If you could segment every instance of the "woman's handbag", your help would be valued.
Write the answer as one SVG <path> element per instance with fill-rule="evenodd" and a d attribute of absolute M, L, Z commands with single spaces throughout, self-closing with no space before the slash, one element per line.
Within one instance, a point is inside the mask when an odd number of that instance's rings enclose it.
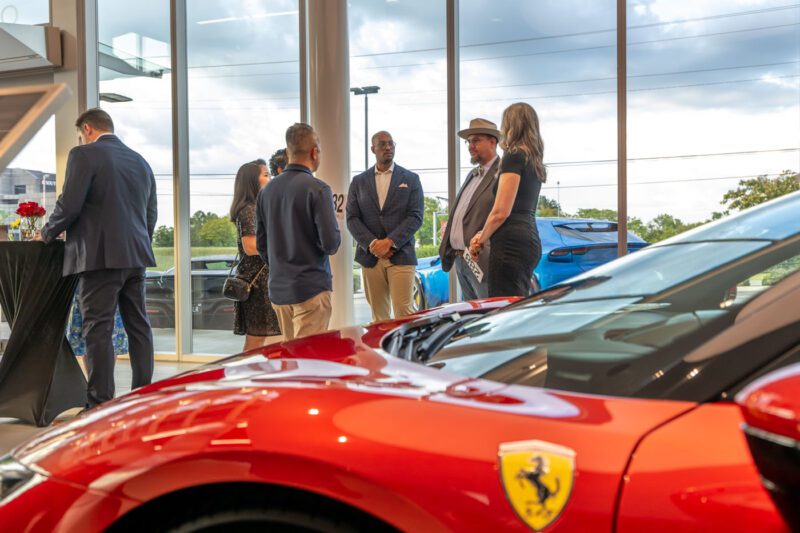
<path fill-rule="evenodd" d="M 250 295 L 251 288 L 266 267 L 266 263 L 250 281 L 238 275 L 234 275 L 233 271 L 239 261 L 234 261 L 228 276 L 223 285 L 222 292 L 224 297 L 231 300 L 241 302 L 247 301 Z"/>

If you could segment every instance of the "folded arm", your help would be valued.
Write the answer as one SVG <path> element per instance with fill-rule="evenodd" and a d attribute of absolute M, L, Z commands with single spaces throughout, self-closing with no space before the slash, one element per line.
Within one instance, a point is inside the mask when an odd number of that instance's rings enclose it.
<path fill-rule="evenodd" d="M 147 223 L 149 238 L 152 241 L 158 215 L 157 200 L 157 189 L 155 179 L 152 171 L 148 164 L 147 168 L 149 176 L 150 191 L 147 208 Z"/>
<path fill-rule="evenodd" d="M 264 211 L 262 197 L 263 189 L 258 193 L 256 215 L 256 248 L 258 253 L 268 266 L 269 265 L 267 235 L 267 229 L 268 219 Z M 246 248 L 245 251 L 249 254 Z M 244 238 L 243 240 L 243 247 L 244 245 Z"/>
<path fill-rule="evenodd" d="M 57 200 L 56 205 L 47 223 L 42 230 L 42 239 L 46 242 L 50 242 L 57 238 L 62 232 L 68 230 L 79 216 L 82 211 L 94 177 L 85 155 L 74 147 L 70 152 L 68 158 L 66 176 L 62 193 Z"/>
<path fill-rule="evenodd" d="M 362 214 L 355 189 L 357 182 L 353 180 L 349 188 L 346 210 L 346 219 L 347 227 L 359 246 L 368 251 L 371 244 L 377 237 L 367 228 L 362 219 Z"/>
<path fill-rule="evenodd" d="M 409 200 L 405 218 L 398 226 L 391 231 L 388 237 L 394 244 L 394 247 L 399 249 L 409 242 L 422 225 L 424 205 L 423 193 L 419 178 L 416 174 L 411 174 L 412 178 L 407 181 L 410 185 Z"/>
<path fill-rule="evenodd" d="M 326 255 L 333 255 L 337 252 L 341 242 L 341 237 L 338 222 L 335 215 L 332 192 L 330 188 L 326 186 L 318 191 L 315 196 L 313 217 L 319 240 L 318 246 Z"/>

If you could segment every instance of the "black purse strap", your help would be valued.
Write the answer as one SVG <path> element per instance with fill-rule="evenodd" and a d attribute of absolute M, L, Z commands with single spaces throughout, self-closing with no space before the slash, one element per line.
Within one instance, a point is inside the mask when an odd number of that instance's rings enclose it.
<path fill-rule="evenodd" d="M 233 272 L 243 258 L 241 252 L 237 252 L 236 256 L 229 272 L 228 277 L 234 277 Z M 250 290 L 266 267 L 266 262 L 249 283 L 248 281 L 248 287 Z M 241 234 L 241 228 L 238 216 L 237 217 L 236 225 L 237 227 L 238 238 L 241 242 L 242 235 Z M 242 246 L 243 249 L 243 243 Z"/>

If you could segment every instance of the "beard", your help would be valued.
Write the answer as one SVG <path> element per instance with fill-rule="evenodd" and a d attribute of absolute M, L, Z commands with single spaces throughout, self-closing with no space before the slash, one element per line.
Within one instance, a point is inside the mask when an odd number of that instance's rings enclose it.
<path fill-rule="evenodd" d="M 475 156 L 471 156 L 470 161 L 470 162 L 472 165 L 476 165 L 480 163 L 480 161 L 477 155 Z"/>

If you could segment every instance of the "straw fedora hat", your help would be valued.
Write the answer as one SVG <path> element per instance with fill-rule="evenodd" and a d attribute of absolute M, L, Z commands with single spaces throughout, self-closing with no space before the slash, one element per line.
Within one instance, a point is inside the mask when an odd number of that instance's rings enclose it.
<path fill-rule="evenodd" d="M 475 134 L 482 134 L 492 136 L 496 138 L 498 142 L 502 140 L 503 136 L 497 128 L 496 124 L 488 120 L 481 118 L 476 118 L 471 120 L 468 128 L 458 132 L 458 136 L 464 139 L 468 139 L 469 136 Z"/>

